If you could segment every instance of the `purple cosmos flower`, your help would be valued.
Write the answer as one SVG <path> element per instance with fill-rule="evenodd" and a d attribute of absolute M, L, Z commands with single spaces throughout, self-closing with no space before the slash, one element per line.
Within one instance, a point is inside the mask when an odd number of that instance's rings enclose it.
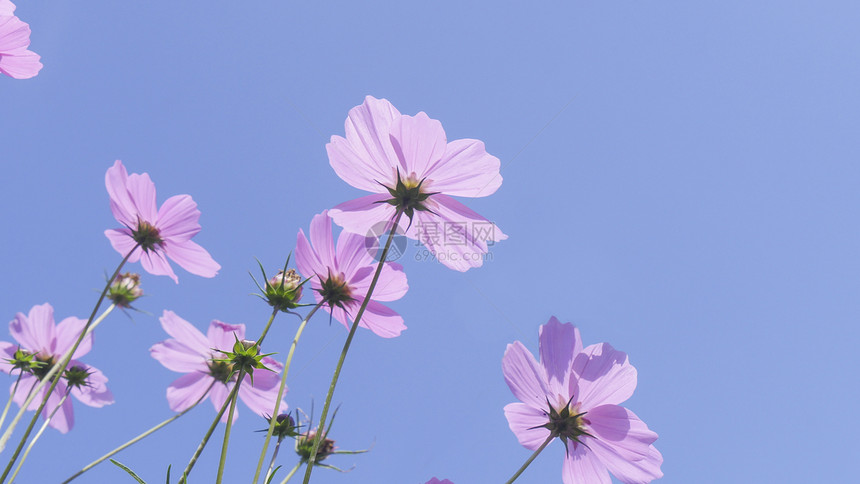
<path fill-rule="evenodd" d="M 74 344 L 86 324 L 86 320 L 73 317 L 67 317 L 55 326 L 52 306 L 46 303 L 32 307 L 28 315 L 19 312 L 10 323 L 10 333 L 18 344 L 0 341 L 0 371 L 17 377 L 21 370 L 15 369 L 9 361 L 14 358 L 18 348 L 34 356 L 36 360 L 45 364 L 21 376 L 14 399 L 19 406 L 23 404 L 29 393 L 50 370 L 53 365 L 59 363 L 63 356 Z M 93 342 L 92 333 L 83 338 L 67 368 L 76 368 L 88 373 L 85 385 L 71 387 L 71 395 L 84 404 L 94 407 L 101 407 L 114 403 L 114 398 L 106 386 L 107 379 L 101 371 L 77 360 L 91 350 Z M 73 408 L 71 399 L 66 399 L 57 413 L 52 418 L 49 425 L 64 434 L 74 426 Z M 69 389 L 65 379 L 61 379 L 48 399 L 42 413 L 43 418 L 47 418 Z M 37 409 L 49 387 L 47 384 L 31 402 L 28 409 L 33 411 Z"/>
<path fill-rule="evenodd" d="M 219 411 L 236 382 L 229 363 L 214 361 L 225 356 L 217 350 L 231 351 L 237 337 L 241 342 L 245 335 L 245 324 L 233 325 L 215 320 L 211 322 L 206 336 L 189 323 L 171 311 L 165 310 L 160 320 L 163 328 L 172 338 L 156 344 L 150 348 L 151 356 L 168 369 L 185 374 L 173 382 L 167 389 L 167 398 L 171 410 L 179 412 L 188 408 L 209 391 L 209 397 L 215 409 Z M 251 410 L 264 417 L 271 416 L 280 384 L 278 374 L 284 367 L 272 358 L 264 357 L 261 362 L 272 371 L 254 370 L 253 382 L 246 376 L 239 389 L 238 396 Z M 287 405 L 282 400 L 280 412 L 286 411 Z M 228 416 L 226 412 L 220 421 L 226 422 Z M 234 419 L 238 417 L 238 409 Z"/>
<path fill-rule="evenodd" d="M 189 195 L 174 196 L 165 201 L 160 208 L 156 210 L 156 194 L 155 187 L 148 174 L 129 174 L 118 159 L 113 166 L 107 170 L 105 180 L 113 215 L 126 228 L 106 230 L 105 234 L 109 239 L 113 248 L 123 256 L 127 255 L 135 246 L 140 245 L 129 258 L 129 262 L 141 261 L 143 268 L 153 275 L 167 275 L 178 283 L 178 279 L 168 261 L 168 257 L 189 272 L 204 277 L 214 277 L 220 268 L 207 251 L 191 240 L 201 229 L 198 222 L 200 214 L 196 204 Z"/>
<path fill-rule="evenodd" d="M 313 217 L 310 227 L 310 243 L 301 228 L 297 237 L 296 262 L 300 273 L 309 278 L 317 301 L 327 300 L 325 307 L 339 321 L 349 328 L 349 320 L 355 317 L 363 301 L 375 272 L 377 263 L 366 249 L 365 237 L 345 231 L 340 232 L 336 247 L 333 241 L 331 220 L 326 211 Z M 381 337 L 396 337 L 406 328 L 400 315 L 376 301 L 392 301 L 401 298 L 408 290 L 406 275 L 399 264 L 387 262 L 383 268 L 374 291 L 358 326 L 371 330 Z"/>
<path fill-rule="evenodd" d="M 333 221 L 352 233 L 367 234 L 377 223 L 391 221 L 398 206 L 408 216 L 401 222 L 407 236 L 420 241 L 447 267 L 461 271 L 480 266 L 489 244 L 508 238 L 496 226 L 450 196 L 483 197 L 494 193 L 502 183 L 499 159 L 486 153 L 483 141 L 464 138 L 448 143 L 441 123 L 421 112 L 414 116 L 403 115 L 388 101 L 367 96 L 363 104 L 351 109 L 345 124 L 346 139 L 335 135 L 326 146 L 331 166 L 341 178 L 354 187 L 375 193 L 339 205 L 330 211 Z"/>
<path fill-rule="evenodd" d="M 27 49 L 30 43 L 30 26 L 14 15 L 15 6 L 10 0 L 0 0 L 0 73 L 18 79 L 26 79 L 34 77 L 42 67 L 39 55 Z"/>
<path fill-rule="evenodd" d="M 437 479 L 435 477 L 425 483 L 426 484 L 454 484 L 453 482 L 447 479 L 441 480 Z"/>
<path fill-rule="evenodd" d="M 625 354 L 604 343 L 592 345 L 583 349 L 578 330 L 570 323 L 562 324 L 554 317 L 540 328 L 540 363 L 536 362 L 531 353 L 518 341 L 508 346 L 503 359 L 503 373 L 509 388 L 522 403 L 510 403 L 504 409 L 510 427 L 522 445 L 531 450 L 537 449 L 552 432 L 564 441 L 567 451 L 563 466 L 563 480 L 565 484 L 610 483 L 609 471 L 623 483 L 647 483 L 661 477 L 662 456 L 652 444 L 658 437 L 634 413 L 619 405 L 631 396 L 637 384 L 637 373 Z"/>

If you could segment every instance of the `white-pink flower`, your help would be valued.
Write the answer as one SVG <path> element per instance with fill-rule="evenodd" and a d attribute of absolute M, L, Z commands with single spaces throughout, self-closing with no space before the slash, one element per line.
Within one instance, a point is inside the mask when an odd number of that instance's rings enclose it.
<path fill-rule="evenodd" d="M 160 320 L 162 327 L 172 338 L 153 345 L 150 350 L 151 356 L 168 369 L 185 374 L 173 382 L 167 389 L 167 399 L 171 409 L 178 412 L 187 409 L 207 394 L 216 410 L 220 409 L 235 385 L 236 376 L 228 363 L 215 361 L 225 357 L 219 350 L 230 352 L 237 338 L 241 341 L 245 336 L 245 324 L 233 325 L 213 319 L 205 336 L 190 323 L 172 312 L 165 310 Z M 253 372 L 253 380 L 246 375 L 238 391 L 239 398 L 253 411 L 262 417 L 270 417 L 274 409 L 280 382 L 277 374 L 282 370 L 283 366 L 272 358 L 264 357 L 261 362 L 272 371 L 258 369 Z M 281 400 L 279 413 L 287 410 L 287 404 Z M 225 423 L 228 417 L 226 411 L 220 420 Z M 234 414 L 234 421 L 238 416 L 238 408 Z"/>
<path fill-rule="evenodd" d="M 33 77 L 38 74 L 42 67 L 39 55 L 29 50 L 31 32 L 28 24 L 20 20 L 14 13 L 16 7 L 10 0 L 0 0 L 0 73 L 18 79 L 25 79 Z"/>
<path fill-rule="evenodd" d="M 116 251 L 125 257 L 134 248 L 128 262 L 140 261 L 144 269 L 153 275 L 167 275 L 178 283 L 178 279 L 167 259 L 171 259 L 189 272 L 204 277 L 214 277 L 220 268 L 207 251 L 190 239 L 202 229 L 198 222 L 200 215 L 197 205 L 189 195 L 179 195 L 168 198 L 157 210 L 155 187 L 148 174 L 129 174 L 119 160 L 107 171 L 105 178 L 106 187 L 109 194 L 112 213 L 125 228 L 105 230 L 105 234 Z"/>
<path fill-rule="evenodd" d="M 364 300 L 376 269 L 377 263 L 367 250 L 365 238 L 357 234 L 344 231 L 340 233 L 336 246 L 333 240 L 331 219 L 326 211 L 313 217 L 310 227 L 310 242 L 301 228 L 297 237 L 296 260 L 298 271 L 310 280 L 317 302 L 326 301 L 325 308 L 348 329 Z M 388 338 L 398 336 L 406 327 L 401 316 L 393 310 L 377 301 L 393 301 L 401 298 L 408 290 L 407 277 L 398 263 L 385 262 L 371 298 L 358 325 L 369 330 L 380 336 Z"/>
<path fill-rule="evenodd" d="M 18 349 L 34 354 L 36 360 L 45 363 L 31 373 L 26 373 L 22 375 L 13 399 L 20 407 L 25 401 L 29 393 L 49 371 L 53 365 L 58 364 L 66 352 L 73 346 L 86 324 L 86 320 L 73 317 L 67 317 L 55 326 L 52 306 L 46 303 L 31 307 L 28 316 L 18 312 L 10 324 L 10 333 L 19 344 L 0 341 L 0 371 L 16 377 L 20 374 L 18 369 L 14 369 L 9 360 L 13 359 Z M 71 395 L 84 404 L 93 407 L 101 407 L 115 402 L 113 396 L 106 386 L 107 379 L 101 371 L 78 360 L 92 349 L 93 341 L 93 333 L 83 338 L 67 368 L 77 368 L 87 372 L 86 385 L 71 387 Z M 62 433 L 68 432 L 74 426 L 74 418 L 72 400 L 67 398 L 48 424 Z M 68 390 L 65 378 L 61 378 L 48 399 L 42 413 L 44 419 L 52 413 Z M 49 388 L 47 383 L 31 402 L 27 410 L 37 410 Z M 10 392 L 16 387 L 13 382 Z"/>
<path fill-rule="evenodd" d="M 388 101 L 367 96 L 363 104 L 350 110 L 345 126 L 346 138 L 334 135 L 326 146 L 331 166 L 339 176 L 350 185 L 374 194 L 340 204 L 329 211 L 333 220 L 348 231 L 364 235 L 380 224 L 390 221 L 399 207 L 405 212 L 401 225 L 408 237 L 420 241 L 446 266 L 461 271 L 481 266 L 489 245 L 508 237 L 494 224 L 450 196 L 483 197 L 494 193 L 502 183 L 499 160 L 486 152 L 483 142 L 472 139 L 460 139 L 449 143 L 441 123 L 421 112 L 414 116 L 403 115 Z"/>
<path fill-rule="evenodd" d="M 637 372 L 629 362 L 626 354 L 616 350 L 606 342 L 583 348 L 578 330 L 570 323 L 562 324 L 554 317 L 540 329 L 540 364 L 519 341 L 508 346 L 503 359 L 503 371 L 506 383 L 521 403 L 509 403 L 504 409 L 510 427 L 521 444 L 534 451 L 552 434 L 565 442 L 567 452 L 563 464 L 563 483 L 568 484 L 611 484 L 610 472 L 624 484 L 647 483 L 661 477 L 662 454 L 651 444 L 658 438 L 634 413 L 619 405 L 632 395 L 637 383 Z"/>

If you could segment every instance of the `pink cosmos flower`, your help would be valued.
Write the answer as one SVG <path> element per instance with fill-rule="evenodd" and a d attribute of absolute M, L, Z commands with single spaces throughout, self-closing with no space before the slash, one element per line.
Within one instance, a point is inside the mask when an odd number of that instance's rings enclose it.
<path fill-rule="evenodd" d="M 179 195 L 171 197 L 156 210 L 156 189 L 148 174 L 129 174 L 118 159 L 113 166 L 107 170 L 105 180 L 113 215 L 126 228 L 106 230 L 105 234 L 116 251 L 124 256 L 134 249 L 128 262 L 140 261 L 144 269 L 155 275 L 167 275 L 178 283 L 178 279 L 168 261 L 167 256 L 189 272 L 204 277 L 214 277 L 220 268 L 207 251 L 191 240 L 201 229 L 198 222 L 200 214 L 196 204 L 189 195 Z"/>
<path fill-rule="evenodd" d="M 229 363 L 213 361 L 224 357 L 218 350 L 231 351 L 237 337 L 241 342 L 245 335 L 245 324 L 234 325 L 215 320 L 211 321 L 206 337 L 190 323 L 170 311 L 165 310 L 160 320 L 163 328 L 172 338 L 153 345 L 150 350 L 151 356 L 168 369 L 185 374 L 173 382 L 167 389 L 167 398 L 171 410 L 178 412 L 188 408 L 209 392 L 209 398 L 215 409 L 219 411 L 236 382 Z M 261 369 L 253 371 L 253 381 L 246 375 L 238 391 L 238 396 L 252 411 L 264 417 L 271 416 L 277 396 L 280 381 L 277 375 L 284 367 L 272 358 L 264 357 L 261 362 L 273 372 Z M 286 403 L 281 401 L 279 413 L 286 411 Z M 226 411 L 220 420 L 226 423 L 228 416 Z M 236 410 L 234 420 L 239 416 Z"/>
<path fill-rule="evenodd" d="M 564 484 L 611 484 L 609 472 L 625 484 L 646 483 L 661 477 L 662 456 L 652 444 L 658 437 L 635 414 L 620 405 L 632 395 L 637 383 L 637 373 L 624 354 L 606 343 L 592 345 L 583 349 L 578 330 L 570 323 L 562 324 L 554 317 L 540 329 L 540 364 L 519 341 L 508 346 L 503 359 L 503 373 L 509 388 L 522 403 L 510 403 L 504 409 L 510 427 L 522 445 L 535 451 L 551 433 L 562 439 L 567 449 L 562 475 Z"/>
<path fill-rule="evenodd" d="M 30 43 L 30 26 L 14 15 L 15 6 L 10 0 L 0 0 L 0 73 L 18 79 L 26 79 L 34 77 L 42 67 L 39 55 L 26 49 Z"/>
<path fill-rule="evenodd" d="M 331 220 L 326 211 L 313 217 L 310 227 L 310 243 L 301 228 L 297 237 L 296 262 L 300 273 L 309 278 L 317 301 L 326 300 L 325 308 L 348 329 L 350 320 L 355 317 L 362 303 L 372 280 L 377 264 L 366 248 L 364 236 L 344 231 L 340 233 L 336 247 L 333 241 Z M 408 290 L 406 275 L 399 264 L 387 262 L 383 268 L 372 296 L 358 325 L 369 330 L 382 337 L 396 337 L 406 328 L 400 315 L 376 301 L 393 301 L 401 298 Z"/>
<path fill-rule="evenodd" d="M 407 236 L 421 242 L 447 267 L 461 271 L 480 266 L 489 244 L 508 238 L 493 224 L 450 196 L 483 197 L 494 193 L 503 181 L 499 173 L 500 161 L 486 152 L 483 142 L 471 139 L 461 139 L 448 143 L 441 123 L 421 112 L 414 116 L 403 115 L 388 101 L 367 96 L 363 104 L 350 110 L 345 126 L 346 139 L 335 135 L 326 146 L 331 166 L 342 179 L 354 187 L 375 193 L 336 206 L 329 212 L 336 223 L 351 232 L 366 234 L 378 223 L 391 221 L 398 207 L 403 209 L 406 216 L 401 222 Z"/>
<path fill-rule="evenodd" d="M 17 377 L 21 370 L 15 369 L 9 361 L 14 358 L 18 349 L 35 355 L 35 359 L 46 364 L 22 375 L 13 399 L 19 406 L 23 405 L 29 393 L 74 344 L 86 324 L 86 320 L 73 317 L 67 317 L 55 326 L 52 306 L 46 303 L 31 307 L 28 316 L 18 312 L 10 324 L 10 332 L 18 344 L 0 341 L 0 371 Z M 84 404 L 93 407 L 101 407 L 114 403 L 114 398 L 106 386 L 107 379 L 101 371 L 77 360 L 91 350 L 93 342 L 93 334 L 91 333 L 82 340 L 67 368 L 77 368 L 87 372 L 86 386 L 72 386 L 71 395 Z M 72 400 L 67 398 L 48 424 L 62 433 L 68 432 L 74 426 L 74 418 Z M 42 412 L 43 419 L 49 417 L 68 390 L 65 377 L 57 383 Z M 30 404 L 27 410 L 36 410 L 49 388 L 49 384 L 44 386 Z M 14 382 L 9 392 L 16 387 Z"/>

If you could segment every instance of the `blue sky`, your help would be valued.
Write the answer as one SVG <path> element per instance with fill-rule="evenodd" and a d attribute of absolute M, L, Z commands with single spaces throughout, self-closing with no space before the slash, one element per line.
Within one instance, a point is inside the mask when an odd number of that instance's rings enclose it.
<path fill-rule="evenodd" d="M 166 338 L 156 319 L 167 308 L 204 329 L 212 319 L 247 324 L 251 334 L 260 332 L 269 310 L 251 295 L 255 256 L 271 269 L 281 265 L 314 214 L 362 194 L 340 180 L 329 166 L 324 147 L 331 134 L 343 135 L 345 114 L 368 94 L 388 99 L 405 114 L 423 111 L 442 122 L 450 139 L 478 138 L 502 161 L 503 187 L 493 196 L 465 203 L 498 224 L 511 238 L 494 246 L 485 267 L 460 274 L 433 262 L 403 259 L 411 290 L 393 305 L 410 328 L 393 341 L 359 332 L 334 399 L 341 407 L 332 435 L 343 449 L 375 448 L 368 454 L 331 458 L 332 464 L 355 469 L 348 475 L 318 469 L 313 482 L 422 483 L 434 475 L 461 484 L 505 481 L 529 455 L 509 430 L 501 409 L 514 399 L 501 377 L 501 358 L 507 344 L 519 340 L 536 352 L 538 327 L 552 315 L 579 325 L 586 344 L 605 341 L 626 352 L 639 371 L 638 392 L 625 404 L 658 433 L 666 483 L 782 482 L 843 482 L 851 479 L 860 426 L 850 415 L 860 393 L 855 365 L 860 315 L 860 137 L 859 4 L 850 1 L 554 2 L 502 5 L 490 2 L 147 2 L 136 5 L 105 2 L 18 2 L 17 15 L 32 26 L 32 46 L 46 67 L 31 81 L 0 78 L 1 268 L 0 315 L 8 319 L 48 300 L 59 317 L 88 315 L 104 277 L 120 261 L 102 232 L 116 226 L 108 206 L 103 173 L 117 159 L 154 179 L 161 200 L 189 192 L 202 210 L 200 242 L 223 267 L 218 277 L 206 280 L 179 270 L 180 283 L 144 274 L 143 313 L 115 314 L 100 327 L 87 362 L 105 371 L 117 403 L 98 410 L 76 404 L 76 427 L 67 436 L 49 430 L 22 471 L 20 482 L 57 482 L 107 450 L 171 415 L 163 391 L 177 376 L 149 357 L 149 346 Z M 322 317 L 313 320 L 300 345 L 290 379 L 289 406 L 319 412 L 346 330 Z M 153 482 L 186 463 L 215 412 L 207 403 L 117 458 Z M 245 411 L 236 425 L 226 482 L 247 482 L 254 471 L 264 425 Z M 560 482 L 562 446 L 558 442 L 536 460 L 519 482 Z M 280 316 L 264 348 L 284 356 L 298 321 Z M 210 447 L 191 476 L 198 482 L 213 481 L 219 447 Z M 121 482 L 122 472 L 107 464 L 77 482 Z"/>

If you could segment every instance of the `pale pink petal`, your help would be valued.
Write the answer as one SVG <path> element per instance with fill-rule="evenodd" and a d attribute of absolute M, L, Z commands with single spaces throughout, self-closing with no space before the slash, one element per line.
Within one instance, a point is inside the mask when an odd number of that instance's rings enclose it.
<path fill-rule="evenodd" d="M 164 366 L 172 371 L 183 373 L 196 372 L 205 372 L 209 370 L 204 356 L 199 353 L 178 340 L 172 339 L 167 340 L 153 345 L 150 349 L 150 355 Z"/>
<path fill-rule="evenodd" d="M 45 304 L 33 306 L 29 312 L 28 317 L 21 313 L 17 313 L 15 317 L 10 323 L 10 333 L 22 346 L 25 349 L 32 352 L 43 352 L 43 356 L 52 355 L 52 347 L 55 337 L 55 329 L 53 313 L 53 308 L 49 303 L 43 303 Z"/>
<path fill-rule="evenodd" d="M 618 456 L 612 447 L 601 441 L 594 441 L 590 439 L 589 443 L 592 452 L 601 462 L 617 479 L 626 484 L 646 484 L 662 477 L 663 473 L 660 469 L 664 458 L 654 446 L 649 446 L 647 456 L 639 460 L 631 461 Z"/>
<path fill-rule="evenodd" d="M 543 409 L 547 407 L 547 399 L 549 392 L 547 385 L 547 377 L 544 368 L 537 363 L 532 355 L 518 340 L 516 342 L 508 345 L 503 358 L 502 367 L 505 380 L 514 395 L 521 401 L 537 409 Z"/>
<path fill-rule="evenodd" d="M 136 209 L 135 212 L 141 219 L 154 225 L 157 219 L 158 214 L 156 200 L 156 190 L 154 184 L 147 173 L 139 174 L 133 173 L 127 178 L 126 187 L 130 197 Z"/>
<path fill-rule="evenodd" d="M 407 278 L 405 274 L 402 270 L 398 270 L 390 263 L 386 263 L 383 268 L 371 298 L 377 301 L 393 301 L 399 299 L 405 295 L 408 290 Z M 373 270 L 368 276 L 357 282 L 350 281 L 350 284 L 358 294 L 366 294 L 367 290 L 372 280 Z"/>
<path fill-rule="evenodd" d="M 389 138 L 390 124 L 401 114 L 386 100 L 367 96 L 364 103 L 350 110 L 345 126 L 346 139 L 333 135 L 331 141 L 326 147 L 331 166 L 344 181 L 357 188 L 378 193 L 387 193 L 380 183 L 393 183 L 397 159 Z"/>
<path fill-rule="evenodd" d="M 577 398 L 582 405 L 583 409 L 587 410 L 603 404 L 619 404 L 630 398 L 634 391 L 637 383 L 637 373 L 635 368 L 629 364 L 627 356 L 624 352 L 618 351 L 606 342 L 587 347 L 575 357 L 573 364 L 573 373 L 570 379 L 575 380 L 580 393 Z"/>
<path fill-rule="evenodd" d="M 375 301 L 371 300 L 367 305 L 366 309 L 359 323 L 359 326 L 372 331 L 378 336 L 386 338 L 398 337 L 406 327 L 401 316 L 396 312 L 389 308 Z M 361 297 L 355 302 L 356 306 L 353 316 L 357 313 L 358 307 L 365 298 Z"/>
<path fill-rule="evenodd" d="M 36 76 L 43 67 L 38 54 L 24 48 L 18 49 L 6 52 L 0 52 L 0 72 L 16 79 L 28 79 Z"/>
<path fill-rule="evenodd" d="M 162 327 L 168 334 L 186 346 L 192 351 L 200 355 L 208 355 L 210 352 L 210 342 L 203 333 L 187 321 L 180 317 L 174 311 L 165 310 L 160 320 Z"/>
<path fill-rule="evenodd" d="M 18 388 L 13 397 L 13 401 L 20 407 L 21 407 L 34 387 L 38 385 L 39 381 L 37 378 L 29 374 L 24 374 L 21 378 Z M 40 404 L 47 390 L 47 387 L 43 387 L 31 402 L 27 408 L 27 410 L 36 410 Z"/>
<path fill-rule="evenodd" d="M 15 375 L 19 374 L 20 370 L 15 370 L 12 364 L 7 361 L 13 359 L 15 354 L 19 348 L 19 345 L 4 341 L 0 341 L 0 371 L 9 374 L 15 373 Z"/>
<path fill-rule="evenodd" d="M 329 215 L 335 223 L 347 231 L 361 235 L 367 235 L 376 225 L 389 223 L 394 217 L 396 210 L 392 205 L 384 202 L 392 197 L 387 192 L 383 194 L 378 194 L 361 197 L 338 205 L 328 211 Z"/>
<path fill-rule="evenodd" d="M 314 251 L 323 265 L 337 269 L 336 258 L 336 253 L 332 233 L 332 225 L 327 210 L 323 212 L 314 216 L 311 221 L 309 234 L 310 236 L 310 242 Z"/>
<path fill-rule="evenodd" d="M 105 183 L 110 199 L 111 210 L 115 218 L 127 228 L 136 229 L 138 222 L 138 216 L 137 209 L 127 189 L 128 174 L 124 166 L 118 159 L 112 167 L 108 169 L 105 175 Z"/>
<path fill-rule="evenodd" d="M 328 266 L 320 261 L 319 257 L 308 241 L 302 229 L 301 228 L 297 236 L 296 255 L 296 263 L 298 271 L 306 278 L 311 278 L 312 282 L 316 282 L 319 277 L 326 277 L 328 273 Z"/>
<path fill-rule="evenodd" d="M 0 16 L 10 16 L 14 15 L 14 10 L 15 12 L 16 6 L 9 0 L 0 0 Z"/>
<path fill-rule="evenodd" d="M 352 318 L 357 314 L 358 306 L 349 305 L 349 313 L 345 310 L 339 307 L 329 308 L 327 305 L 326 308 L 334 318 L 341 323 L 342 323 L 345 328 L 350 329 Z M 318 302 L 321 298 L 321 295 L 318 300 Z"/>
<path fill-rule="evenodd" d="M 451 481 L 447 479 L 441 480 L 440 480 L 434 477 L 435 478 L 430 478 L 432 479 L 428 481 L 424 484 L 455 484 Z"/>
<path fill-rule="evenodd" d="M 182 268 L 191 273 L 203 277 L 213 277 L 217 274 L 221 267 L 211 256 L 208 252 L 199 245 L 192 241 L 188 240 L 181 242 L 166 241 L 164 243 L 164 251 L 170 259 L 179 264 Z"/>
<path fill-rule="evenodd" d="M 137 246 L 137 243 L 133 240 L 130 229 L 110 229 L 105 231 L 105 235 L 109 240 L 112 246 L 118 253 L 124 257 Z M 132 263 L 136 262 L 140 259 L 142 251 L 141 249 L 137 248 L 131 256 L 129 257 L 127 262 Z"/>
<path fill-rule="evenodd" d="M 284 369 L 282 365 L 273 359 L 266 357 L 261 361 L 265 366 L 273 371 L 259 369 L 254 371 L 253 378 L 253 386 L 248 375 L 245 376 L 239 391 L 239 398 L 254 412 L 258 415 L 271 418 L 280 384 L 280 378 L 278 373 Z M 282 400 L 279 405 L 278 413 L 286 411 L 287 407 L 286 403 Z"/>
<path fill-rule="evenodd" d="M 415 223 L 406 233 L 410 238 L 417 239 L 429 249 L 441 263 L 450 268 L 461 271 L 465 271 L 473 267 L 480 267 L 489 244 L 508 238 L 496 225 L 450 197 L 439 194 L 431 197 L 428 204 L 429 211 L 420 211 L 415 213 Z"/>
<path fill-rule="evenodd" d="M 189 195 L 176 195 L 166 200 L 159 209 L 155 223 L 161 236 L 175 243 L 189 240 L 201 230 L 199 222 L 200 212 L 197 208 L 197 205 Z"/>
<path fill-rule="evenodd" d="M 504 412 L 509 424 L 509 427 L 516 437 L 521 445 L 531 450 L 536 450 L 546 439 L 549 435 L 549 430 L 541 426 L 545 424 L 549 421 L 547 415 L 543 412 L 523 403 L 516 402 L 509 404 L 504 407 Z"/>
<path fill-rule="evenodd" d="M 67 433 L 74 425 L 74 418 L 72 402 L 68 397 L 62 404 L 57 412 L 50 419 L 49 426 L 56 429 L 63 434 Z M 55 389 L 48 398 L 45 406 L 42 412 L 43 419 L 47 419 L 60 403 L 62 396 L 66 393 L 67 387 L 64 381 L 59 381 Z M 38 400 L 34 398 L 34 403 Z"/>
<path fill-rule="evenodd" d="M 240 341 L 244 339 L 246 329 L 244 324 L 235 325 L 222 322 L 214 319 L 210 324 L 207 334 L 210 349 L 219 350 L 230 352 L 232 349 L 237 339 Z"/>
<path fill-rule="evenodd" d="M 210 400 L 216 412 L 220 411 L 221 407 L 227 399 L 233 387 L 233 384 L 226 385 L 217 381 L 210 391 Z M 227 422 L 229 411 L 229 405 L 221 417 L 220 422 L 225 423 Z M 238 416 L 238 405 L 234 415 L 234 421 Z"/>
<path fill-rule="evenodd" d="M 73 360 L 70 364 L 70 367 L 82 367 L 89 372 L 87 379 L 87 386 L 81 387 L 73 387 L 71 393 L 74 397 L 86 405 L 99 408 L 109 404 L 114 403 L 114 398 L 106 384 L 108 380 L 101 371 L 93 367 Z"/>
<path fill-rule="evenodd" d="M 565 395 L 573 395 L 572 389 L 567 386 L 573 361 L 575 355 L 582 351 L 582 344 L 578 329 L 571 323 L 562 324 L 554 315 L 547 324 L 541 326 L 539 332 L 539 349 L 541 365 L 546 369 L 547 376 L 554 385 L 553 391 Z"/>
<path fill-rule="evenodd" d="M 568 453 L 563 461 L 562 475 L 564 484 L 611 484 L 611 479 L 605 465 L 592 453 L 582 445 L 574 445 L 569 442 Z"/>
<path fill-rule="evenodd" d="M 447 139 L 440 121 L 429 118 L 424 112 L 420 112 L 415 116 L 401 116 L 393 121 L 390 127 L 390 134 L 391 142 L 400 165 L 400 174 L 402 179 L 415 173 L 420 181 L 428 175 L 428 169 L 441 159 L 445 152 L 447 144 Z"/>
<path fill-rule="evenodd" d="M 450 196 L 479 197 L 487 196 L 493 193 L 501 186 L 502 178 L 499 173 L 500 163 L 499 159 L 487 153 L 483 142 L 471 139 L 460 139 L 447 144 L 445 152 L 439 161 L 428 169 L 424 176 L 428 178 L 426 186 L 429 192 L 440 192 Z"/>
<path fill-rule="evenodd" d="M 55 335 L 55 342 L 52 346 L 53 354 L 60 356 L 66 353 L 76 342 L 83 330 L 86 324 L 86 320 L 74 317 L 68 317 L 63 320 L 56 326 Z M 72 357 L 79 358 L 91 351 L 94 338 L 93 332 L 84 337 Z"/>
<path fill-rule="evenodd" d="M 588 411 L 585 417 L 589 422 L 588 426 L 591 432 L 607 449 L 611 450 L 616 457 L 622 460 L 635 461 L 648 457 L 650 445 L 657 439 L 658 435 L 649 429 L 646 424 L 631 411 L 617 405 L 602 405 Z"/>
<path fill-rule="evenodd" d="M 358 269 L 369 266 L 375 266 L 376 262 L 371 255 L 368 246 L 368 238 L 363 235 L 348 232 L 344 230 L 339 235 L 336 247 L 337 261 L 337 267 L 339 271 L 344 273 L 346 280 L 350 281 L 354 280 L 354 275 Z"/>
<path fill-rule="evenodd" d="M 184 410 L 190 407 L 204 395 L 212 384 L 215 379 L 203 372 L 193 372 L 184 375 L 175 380 L 168 388 L 166 394 L 170 409 L 177 412 Z M 214 384 L 219 387 L 224 387 L 219 383 Z"/>
<path fill-rule="evenodd" d="M 156 275 L 165 275 L 174 280 L 174 282 L 178 284 L 178 279 L 169 263 L 166 259 L 162 250 L 149 250 L 141 252 L 140 260 L 142 267 L 151 274 Z"/>

